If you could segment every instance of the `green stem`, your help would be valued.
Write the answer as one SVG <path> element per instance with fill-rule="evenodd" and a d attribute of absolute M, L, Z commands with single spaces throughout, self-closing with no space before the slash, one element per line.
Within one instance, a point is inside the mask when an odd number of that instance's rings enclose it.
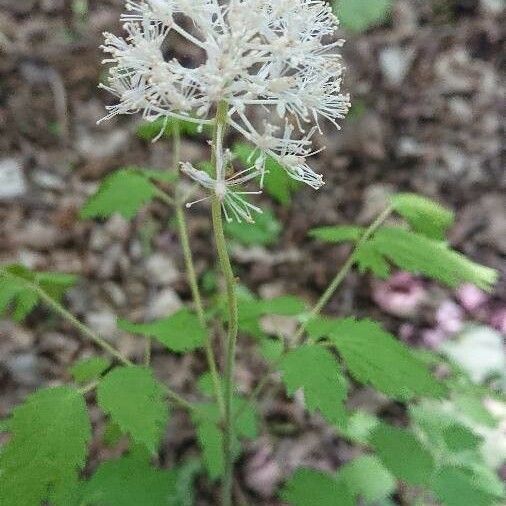
<path fill-rule="evenodd" d="M 43 302 L 56 313 L 72 325 L 82 334 L 90 339 L 98 346 L 117 359 L 121 364 L 132 367 L 133 363 L 105 340 L 91 329 L 80 321 L 60 304 L 45 292 L 43 289 L 36 285 L 30 283 L 30 287 L 35 291 Z"/>
<path fill-rule="evenodd" d="M 34 291 L 43 302 L 52 310 L 73 326 L 82 334 L 90 339 L 98 346 L 115 358 L 125 366 L 132 366 L 135 364 L 108 343 L 108 342 L 79 320 L 48 294 L 38 285 L 12 275 L 0 268 L 0 274 L 5 276 L 14 277 L 25 284 L 29 288 Z M 188 410 L 192 411 L 196 409 L 193 405 L 178 394 L 166 387 L 166 394 L 173 402 Z M 91 383 L 89 390 L 86 386 L 83 391 L 85 393 L 94 388 Z"/>
<path fill-rule="evenodd" d="M 236 345 L 238 330 L 238 310 L 236 290 L 236 283 L 228 252 L 224 230 L 222 212 L 222 203 L 216 195 L 212 197 L 212 219 L 214 235 L 220 267 L 225 281 L 228 310 L 228 326 L 226 344 L 226 354 L 224 372 L 224 394 L 225 412 L 223 422 L 223 432 L 224 436 L 223 447 L 225 460 L 221 502 L 222 506 L 232 506 L 233 472 L 233 455 L 234 423 L 232 409 Z M 218 137 L 223 134 L 228 121 L 228 104 L 223 102 L 218 105 L 215 124 L 213 140 L 213 165 L 216 166 L 217 152 L 218 146 L 222 144 L 223 139 Z"/>
<path fill-rule="evenodd" d="M 362 247 L 372 236 L 385 221 L 389 218 L 393 211 L 392 207 L 387 207 L 368 228 L 357 243 L 353 251 L 308 315 L 308 317 L 299 327 L 294 337 L 293 346 L 297 346 L 303 337 L 308 324 L 313 319 L 319 315 L 351 270 L 356 262 L 358 253 Z M 286 353 L 284 353 L 270 365 L 270 371 L 265 374 L 252 392 L 249 397 L 249 401 L 243 405 L 236 415 L 238 418 L 243 413 L 246 407 L 255 401 L 261 394 L 269 382 L 270 375 L 272 370 L 276 370 L 284 358 Z"/>
<path fill-rule="evenodd" d="M 181 244 L 185 261 L 187 277 L 190 286 L 195 307 L 199 321 L 202 327 L 207 330 L 206 321 L 202 299 L 198 283 L 192 255 L 189 239 L 187 223 L 184 210 L 181 204 L 176 205 L 176 216 Z M 206 331 L 206 336 L 204 344 L 205 352 L 214 388 L 215 394 L 220 411 L 223 417 L 225 410 L 222 390 L 211 339 L 210 333 Z"/>

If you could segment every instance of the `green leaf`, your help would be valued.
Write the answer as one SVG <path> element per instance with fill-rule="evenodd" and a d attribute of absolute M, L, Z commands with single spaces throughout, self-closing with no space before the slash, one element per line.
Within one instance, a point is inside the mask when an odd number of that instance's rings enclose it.
<path fill-rule="evenodd" d="M 476 450 L 482 442 L 482 438 L 467 427 L 459 423 L 454 423 L 443 429 L 443 439 L 449 451 L 454 452 L 460 452 L 468 450 Z"/>
<path fill-rule="evenodd" d="M 215 480 L 223 475 L 224 469 L 223 440 L 223 434 L 219 426 L 221 418 L 218 406 L 214 403 L 203 403 L 198 405 L 196 411 L 192 412 L 192 420 L 196 427 L 197 436 L 199 444 L 202 450 L 204 465 L 211 480 Z M 235 434 L 236 438 L 243 438 L 252 439 L 258 436 L 258 424 L 257 415 L 253 407 L 246 400 L 238 398 L 234 398 L 233 403 L 233 412 L 241 414 L 235 420 Z M 237 439 L 234 444 L 236 457 L 240 452 L 240 446 Z M 243 406 L 247 403 L 246 407 Z"/>
<path fill-rule="evenodd" d="M 328 335 L 331 341 L 342 356 L 350 372 L 357 381 L 371 385 L 395 399 L 408 400 L 416 396 L 439 396 L 445 391 L 442 385 L 435 380 L 422 361 L 415 357 L 408 347 L 397 340 L 390 334 L 382 329 L 379 324 L 369 320 L 356 320 L 352 318 L 334 320 L 334 324 Z"/>
<path fill-rule="evenodd" d="M 152 453 L 156 451 L 168 420 L 168 407 L 164 398 L 165 390 L 163 386 L 155 380 L 150 370 L 136 366 L 129 367 L 118 367 L 105 376 L 98 386 L 97 395 L 98 404 L 124 432 L 129 434 L 136 443 L 143 445 Z"/>
<path fill-rule="evenodd" d="M 392 5 L 392 0 L 334 0 L 335 9 L 343 27 L 353 31 L 360 32 L 364 31 L 370 27 L 383 23 L 390 13 Z"/>
<path fill-rule="evenodd" d="M 278 202 L 284 206 L 290 205 L 292 200 L 292 194 L 301 186 L 298 182 L 294 180 L 287 174 L 285 170 L 277 161 L 268 156 L 265 166 L 266 172 L 264 178 L 264 191 Z M 233 153 L 242 163 L 246 167 L 251 167 L 259 156 L 259 152 L 257 148 L 245 143 L 237 143 L 233 149 Z"/>
<path fill-rule="evenodd" d="M 448 466 L 442 468 L 437 474 L 433 483 L 432 488 L 441 502 L 446 506 L 490 506 L 496 503 L 500 499 L 487 491 L 480 487 L 475 478 L 474 473 L 469 469 Z"/>
<path fill-rule="evenodd" d="M 63 495 L 67 483 L 69 487 L 77 482 L 77 473 L 84 468 L 87 452 L 87 445 L 91 437 L 91 427 L 84 399 L 75 389 L 68 387 L 60 387 L 40 390 L 28 397 L 23 405 L 15 408 L 8 427 L 13 436 L 0 453 L 0 505 L 38 506 L 49 499 L 51 487 L 59 488 L 59 495 Z"/>
<path fill-rule="evenodd" d="M 396 489 L 396 480 L 388 470 L 383 465 L 377 457 L 370 455 L 363 455 L 348 463 L 340 469 L 339 476 L 345 483 L 348 489 L 352 495 L 361 497 L 368 503 L 375 503 L 390 496 Z"/>
<path fill-rule="evenodd" d="M 315 470 L 302 468 L 297 470 L 288 481 L 281 492 L 281 499 L 293 506 L 307 506 L 311 505 L 326 506 L 353 506 L 354 502 L 351 495 L 342 481 L 335 478 L 330 474 Z"/>
<path fill-rule="evenodd" d="M 108 420 L 105 427 L 103 437 L 104 444 L 108 447 L 113 447 L 117 445 L 124 435 L 119 426 L 115 423 L 109 420 Z"/>
<path fill-rule="evenodd" d="M 176 470 L 162 471 L 151 466 L 148 459 L 142 452 L 135 451 L 130 454 L 119 459 L 102 463 L 86 485 L 82 502 L 87 506 L 168 506 L 173 504 L 172 499 L 176 493 L 178 476 Z"/>
<path fill-rule="evenodd" d="M 0 266 L 0 315 L 12 307 L 13 311 L 13 318 L 17 321 L 21 321 L 27 317 L 40 302 L 40 295 L 37 290 L 39 288 L 43 290 L 54 299 L 58 300 L 63 296 L 64 292 L 74 284 L 77 278 L 74 276 L 64 274 L 47 272 L 34 272 L 21 265 L 15 264 Z"/>
<path fill-rule="evenodd" d="M 374 429 L 370 438 L 370 443 L 385 466 L 399 479 L 411 485 L 430 485 L 435 464 L 432 456 L 422 445 L 418 439 L 409 431 L 384 424 L 380 424 Z"/>
<path fill-rule="evenodd" d="M 192 351 L 202 346 L 206 338 L 206 332 L 201 325 L 199 320 L 196 314 L 187 309 L 183 309 L 167 318 L 144 324 L 135 324 L 122 320 L 118 321 L 118 327 L 126 332 L 130 332 L 153 338 L 157 340 L 173 352 L 182 353 Z"/>
<path fill-rule="evenodd" d="M 171 138 L 174 134 L 175 129 L 178 128 L 181 135 L 186 136 L 195 136 L 199 134 L 199 126 L 196 122 L 180 120 L 175 118 L 166 117 L 168 118 L 161 118 L 155 121 L 142 123 L 137 129 L 137 136 L 143 140 L 150 141 L 158 137 L 162 131 L 165 138 Z"/>
<path fill-rule="evenodd" d="M 357 410 L 350 415 L 347 420 L 345 425 L 338 427 L 340 434 L 353 442 L 364 446 L 368 444 L 368 441 L 373 429 L 380 423 L 377 417 L 362 410 Z"/>
<path fill-rule="evenodd" d="M 111 366 L 111 362 L 108 358 L 97 356 L 99 357 L 92 357 L 80 360 L 71 367 L 69 371 L 74 379 L 78 383 L 85 383 L 99 379 L 102 374 Z"/>
<path fill-rule="evenodd" d="M 233 240 L 245 246 L 251 246 L 255 245 L 268 246 L 275 244 L 279 239 L 282 228 L 281 224 L 276 218 L 272 211 L 265 209 L 262 213 L 255 216 L 255 223 L 250 223 L 233 221 L 225 224 L 225 228 L 226 234 Z"/>
<path fill-rule="evenodd" d="M 386 227 L 379 230 L 371 241 L 376 251 L 387 258 L 399 268 L 415 273 L 425 275 L 441 282 L 451 287 L 457 287 L 466 282 L 471 283 L 485 290 L 491 290 L 497 279 L 497 271 L 475 263 L 468 259 L 464 255 L 452 250 L 445 244 L 415 233 L 395 227 Z"/>
<path fill-rule="evenodd" d="M 155 186 L 148 177 L 138 170 L 133 168 L 119 169 L 105 178 L 96 193 L 88 199 L 81 211 L 81 217 L 85 219 L 98 218 L 107 218 L 116 213 L 121 214 L 124 218 L 129 219 L 133 218 L 143 206 L 152 201 L 156 194 L 157 190 Z"/>
<path fill-rule="evenodd" d="M 381 279 L 386 279 L 390 276 L 391 268 L 387 261 L 374 247 L 373 243 L 369 241 L 360 246 L 355 255 L 355 260 L 357 263 L 359 272 L 363 274 L 370 270 L 375 276 Z"/>
<path fill-rule="evenodd" d="M 312 229 L 309 233 L 309 236 L 322 241 L 331 243 L 354 242 L 359 240 L 365 231 L 365 228 L 354 226 L 329 226 Z"/>
<path fill-rule="evenodd" d="M 414 230 L 432 239 L 441 240 L 445 238 L 447 231 L 454 223 L 454 213 L 437 203 L 424 197 L 410 193 L 402 193 L 391 196 L 391 205 L 396 212 L 405 218 Z"/>
<path fill-rule="evenodd" d="M 347 393 L 347 385 L 336 360 L 329 351 L 317 345 L 305 345 L 287 353 L 280 366 L 283 376 L 283 380 L 289 395 L 293 395 L 298 389 L 303 389 L 307 408 L 311 411 L 319 410 L 324 417 L 331 423 L 343 424 L 346 418 L 344 404 Z"/>

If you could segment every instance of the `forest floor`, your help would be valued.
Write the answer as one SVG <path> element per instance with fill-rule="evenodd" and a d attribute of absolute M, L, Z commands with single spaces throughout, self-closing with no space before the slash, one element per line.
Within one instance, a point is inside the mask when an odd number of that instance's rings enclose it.
<path fill-rule="evenodd" d="M 313 303 L 345 259 L 348 249 L 310 241 L 306 233 L 315 226 L 338 224 L 368 224 L 383 208 L 390 193 L 410 190 L 436 199 L 457 211 L 457 222 L 451 234 L 452 245 L 473 259 L 504 272 L 506 248 L 505 178 L 501 124 L 501 98 L 505 95 L 500 73 L 504 20 L 494 0 L 429 1 L 398 0 L 390 22 L 363 34 L 345 34 L 346 89 L 352 93 L 354 106 L 340 133 L 326 126 L 326 149 L 315 160 L 327 183 L 319 192 L 301 187 L 288 207 L 276 205 L 264 195 L 261 206 L 272 209 L 283 229 L 273 245 L 232 248 L 241 284 L 266 297 L 291 293 Z M 71 310 L 134 359 L 142 356 L 144 344 L 116 330 L 115 315 L 137 320 L 166 316 L 191 298 L 184 275 L 182 255 L 168 209 L 154 204 L 131 222 L 115 217 L 103 223 L 79 221 L 79 209 L 103 176 L 120 167 L 136 165 L 163 169 L 171 159 L 170 141 L 151 144 L 136 137 L 137 117 L 125 117 L 96 126 L 111 98 L 96 87 L 104 72 L 99 48 L 104 30 L 119 32 L 120 0 L 95 0 L 70 2 L 63 0 L 2 0 L 0 8 L 0 263 L 21 262 L 34 269 L 70 272 L 80 276 L 79 286 L 66 299 Z M 414 345 L 434 346 L 434 340 L 445 339 L 438 326 L 454 317 L 464 321 L 478 320 L 504 331 L 506 323 L 505 277 L 476 314 L 467 312 L 465 296 L 413 278 L 399 278 L 392 284 L 377 284 L 364 275 L 351 274 L 325 311 L 331 315 L 370 315 Z M 299 404 L 291 404 L 275 387 L 269 391 L 263 405 L 269 419 L 281 423 L 290 419 L 291 429 L 275 438 L 266 435 L 250 445 L 241 461 L 242 488 L 259 504 L 277 505 L 271 497 L 274 486 L 299 464 L 334 469 L 354 452 L 317 418 L 305 419 Z M 77 358 L 91 353 L 93 349 L 65 324 L 37 309 L 22 326 L 0 319 L 0 418 L 6 416 L 25 395 L 37 387 L 69 379 L 68 366 Z M 159 375 L 176 389 L 191 396 L 194 380 L 203 369 L 202 357 L 171 358 L 157 348 L 152 359 Z M 192 243 L 199 276 L 215 268 L 206 204 L 188 211 Z M 174 416 L 167 437 L 164 464 L 195 450 L 194 437 L 184 416 Z M 242 392 L 250 391 L 264 363 L 250 356 L 248 343 L 239 347 L 238 381 Z M 402 409 L 360 389 L 351 400 L 393 417 L 403 417 Z M 206 158 L 209 149 L 203 139 L 184 139 L 182 158 L 197 161 Z M 424 297 L 403 307 L 414 286 L 423 288 Z M 92 450 L 95 463 L 109 452 L 96 440 Z M 279 320 L 264 323 L 289 332 L 294 322 Z M 179 54 L 190 59 L 185 47 L 178 47 Z M 394 296 L 405 293 L 401 303 Z"/>

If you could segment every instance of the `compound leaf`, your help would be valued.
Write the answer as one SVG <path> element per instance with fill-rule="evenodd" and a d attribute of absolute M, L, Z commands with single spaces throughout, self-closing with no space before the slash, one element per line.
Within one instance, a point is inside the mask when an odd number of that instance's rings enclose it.
<path fill-rule="evenodd" d="M 413 355 L 409 348 L 397 340 L 390 334 L 382 329 L 379 324 L 369 320 L 356 320 L 352 318 L 334 320 L 328 335 L 331 341 L 342 356 L 350 372 L 357 381 L 371 385 L 395 399 L 408 400 L 417 395 L 438 396 L 444 392 L 442 385 L 435 380 L 423 362 Z"/>
<path fill-rule="evenodd" d="M 365 231 L 364 228 L 356 226 L 329 226 L 312 229 L 309 233 L 309 236 L 322 241 L 331 243 L 354 242 L 359 240 Z"/>
<path fill-rule="evenodd" d="M 66 496 L 66 490 L 76 485 L 78 471 L 84 467 L 87 453 L 87 445 L 91 437 L 91 427 L 84 398 L 77 390 L 69 387 L 58 387 L 40 390 L 28 397 L 25 403 L 15 409 L 8 426 L 12 436 L 0 454 L 0 504 L 22 506 L 38 506 L 46 501 L 56 493 L 59 497 Z"/>
<path fill-rule="evenodd" d="M 104 179 L 96 193 L 88 199 L 81 211 L 81 217 L 85 219 L 96 218 L 106 218 L 116 213 L 121 214 L 124 218 L 129 219 L 133 218 L 143 206 L 152 201 L 156 194 L 157 189 L 147 176 L 142 173 L 142 171 L 132 168 L 121 169 L 111 174 Z"/>
<path fill-rule="evenodd" d="M 305 468 L 301 468 L 296 471 L 288 481 L 281 492 L 281 499 L 293 506 L 307 506 L 312 504 L 320 506 L 354 506 L 353 498 L 343 482 L 337 479 L 330 474 L 315 470 Z"/>
<path fill-rule="evenodd" d="M 387 258 L 398 267 L 411 272 L 425 275 L 441 282 L 451 287 L 457 287 L 466 282 L 471 283 L 485 290 L 490 290 L 497 279 L 497 271 L 473 262 L 461 254 L 449 248 L 446 244 L 416 233 L 396 227 L 386 227 L 379 229 L 371 241 L 372 246 L 378 253 Z"/>
<path fill-rule="evenodd" d="M 197 406 L 197 410 L 192 413 L 192 420 L 196 427 L 197 436 L 203 455 L 204 465 L 211 480 L 215 480 L 223 475 L 224 469 L 223 440 L 223 434 L 219 426 L 221 418 L 218 406 L 214 403 L 203 403 Z M 239 416 L 235 417 L 235 437 L 252 439 L 258 436 L 258 427 L 257 414 L 253 407 L 245 400 L 240 398 L 234 398 L 233 403 L 233 409 Z M 238 455 L 240 451 L 240 446 L 237 439 L 235 442 L 235 454 Z"/>
<path fill-rule="evenodd" d="M 304 345 L 288 353 L 284 358 L 280 367 L 283 374 L 283 380 L 289 395 L 293 395 L 298 389 L 303 389 L 307 408 L 311 411 L 319 410 L 329 422 L 341 424 L 345 422 L 345 414 L 344 403 L 347 393 L 347 385 L 339 366 L 331 352 L 317 345 Z"/>
<path fill-rule="evenodd" d="M 473 471 L 469 469 L 450 466 L 446 466 L 439 470 L 434 480 L 432 488 L 439 499 L 445 506 L 489 506 L 497 503 L 499 498 L 480 486 Z M 502 499 L 506 498 L 503 494 Z"/>
<path fill-rule="evenodd" d="M 160 470 L 150 465 L 148 457 L 141 452 L 133 451 L 132 453 L 119 459 L 105 462 L 100 465 L 95 473 L 85 485 L 82 502 L 87 506 L 111 506 L 115 505 L 128 506 L 173 506 L 172 498 L 176 495 L 177 483 L 177 472 L 173 470 Z"/>
<path fill-rule="evenodd" d="M 163 386 L 155 380 L 151 371 L 145 368 L 136 366 L 119 367 L 108 373 L 100 383 L 97 390 L 97 398 L 99 406 L 110 416 L 112 421 L 120 427 L 121 431 L 130 435 L 135 442 L 145 446 L 151 453 L 155 453 L 168 420 L 168 407 L 164 398 L 165 390 Z"/>
<path fill-rule="evenodd" d="M 335 8 L 342 25 L 346 28 L 353 31 L 360 32 L 367 30 L 370 27 L 382 23 L 388 16 L 391 10 L 392 4 L 392 0 L 334 0 Z"/>
<path fill-rule="evenodd" d="M 206 333 L 199 320 L 196 314 L 187 309 L 183 309 L 167 318 L 149 323 L 141 324 L 136 324 L 121 320 L 118 323 L 119 328 L 125 331 L 154 338 L 163 344 L 171 351 L 181 353 L 192 351 L 202 346 L 206 338 Z"/>
<path fill-rule="evenodd" d="M 384 424 L 380 424 L 373 429 L 370 439 L 370 442 L 382 462 L 398 479 L 415 486 L 419 485 L 423 486 L 431 483 L 435 465 L 432 455 L 410 431 Z"/>
<path fill-rule="evenodd" d="M 384 499 L 391 495 L 396 489 L 396 480 L 376 456 L 368 455 L 363 455 L 348 463 L 340 469 L 339 477 L 345 482 L 348 489 L 352 495 L 361 497 L 368 503 L 375 503 Z"/>
<path fill-rule="evenodd" d="M 97 356 L 83 359 L 77 362 L 71 367 L 69 371 L 74 379 L 78 383 L 86 383 L 98 379 L 111 365 L 111 361 L 104 357 Z"/>
<path fill-rule="evenodd" d="M 454 213 L 442 206 L 438 203 L 424 197 L 411 193 L 400 193 L 391 197 L 391 205 L 396 212 L 405 218 L 412 228 L 416 231 L 432 239 L 439 240 L 444 240 L 447 231 L 454 222 Z"/>

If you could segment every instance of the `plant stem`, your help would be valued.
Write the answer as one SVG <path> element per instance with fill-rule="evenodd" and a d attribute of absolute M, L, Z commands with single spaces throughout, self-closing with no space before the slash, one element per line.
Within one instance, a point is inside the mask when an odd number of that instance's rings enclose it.
<path fill-rule="evenodd" d="M 220 379 L 217 368 L 216 361 L 212 345 L 211 335 L 207 328 L 206 320 L 203 303 L 199 287 L 190 244 L 188 229 L 184 206 L 179 195 L 176 195 L 176 218 L 181 245 L 183 252 L 188 281 L 190 286 L 195 307 L 200 324 L 206 331 L 206 336 L 204 345 L 206 357 L 213 384 L 216 399 L 222 416 L 224 416 L 224 402 Z M 181 136 L 179 123 L 175 122 L 173 134 L 173 166 L 176 171 L 181 160 Z"/>
<path fill-rule="evenodd" d="M 71 324 L 82 334 L 90 339 L 98 346 L 117 359 L 121 364 L 132 367 L 133 363 L 105 340 L 91 329 L 80 321 L 60 304 L 50 296 L 41 288 L 35 284 L 29 283 L 30 287 L 37 293 L 41 300 L 56 313 Z"/>
<path fill-rule="evenodd" d="M 303 337 L 308 324 L 313 319 L 318 316 L 347 276 L 357 260 L 357 256 L 361 248 L 372 236 L 385 221 L 389 218 L 393 211 L 392 207 L 387 207 L 368 228 L 357 243 L 353 251 L 308 315 L 307 319 L 300 325 L 295 335 L 293 346 L 297 346 Z M 247 403 L 245 403 L 237 413 L 237 418 L 243 413 L 246 407 L 259 397 L 268 383 L 272 370 L 276 370 L 286 355 L 283 353 L 271 364 L 270 369 L 262 378 L 250 395 Z"/>
<path fill-rule="evenodd" d="M 98 346 L 115 358 L 125 366 L 134 366 L 134 363 L 127 358 L 94 331 L 79 320 L 48 294 L 38 285 L 27 280 L 15 276 L 0 268 L 0 274 L 11 277 L 23 282 L 29 289 L 33 290 L 44 303 L 52 310 L 73 326 L 82 334 L 90 339 Z M 171 389 L 166 386 L 165 390 L 168 397 L 175 403 L 188 410 L 192 411 L 196 409 L 193 405 Z M 94 388 L 97 384 L 93 383 L 81 390 L 84 394 Z"/>
<path fill-rule="evenodd" d="M 205 314 L 195 269 L 189 240 L 187 223 L 183 207 L 179 202 L 176 208 L 176 218 L 178 226 L 180 239 L 186 266 L 186 272 L 198 318 L 201 325 L 206 331 L 206 336 L 204 344 L 206 357 L 214 388 L 216 399 L 222 416 L 224 416 L 225 410 L 223 395 L 215 358 L 212 346 L 212 342 L 210 334 L 207 330 Z"/>
<path fill-rule="evenodd" d="M 232 409 L 236 343 L 238 331 L 238 309 L 236 291 L 236 283 L 228 252 L 224 230 L 222 212 L 222 203 L 215 194 L 212 199 L 212 219 L 214 235 L 220 267 L 225 281 L 228 310 L 228 325 L 226 345 L 226 354 L 224 372 L 224 391 L 225 413 L 223 421 L 223 430 L 224 438 L 223 447 L 225 460 L 221 502 L 222 506 L 232 506 L 233 474 L 233 453 L 234 423 Z M 228 104 L 223 102 L 218 105 L 214 130 L 213 147 L 213 164 L 216 168 L 218 157 L 223 158 L 223 153 L 217 153 L 218 146 L 222 145 L 223 138 L 218 137 L 223 136 L 228 120 Z"/>

